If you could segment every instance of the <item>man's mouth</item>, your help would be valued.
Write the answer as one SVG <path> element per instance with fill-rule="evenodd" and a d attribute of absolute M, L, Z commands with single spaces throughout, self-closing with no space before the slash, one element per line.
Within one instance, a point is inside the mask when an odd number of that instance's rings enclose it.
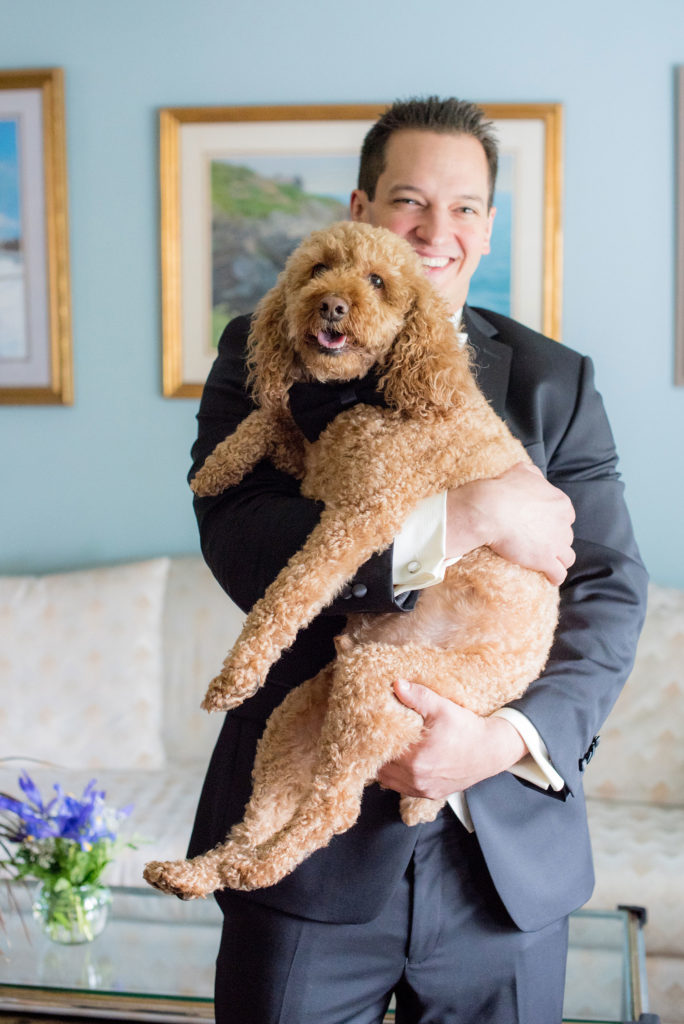
<path fill-rule="evenodd" d="M 450 262 L 450 257 L 446 256 L 433 257 L 425 256 L 420 257 L 423 267 L 430 269 L 444 269 Z"/>
<path fill-rule="evenodd" d="M 331 353 L 338 352 L 345 348 L 347 340 L 347 335 L 339 332 L 328 330 L 319 330 L 316 336 L 316 340 L 321 348 Z"/>

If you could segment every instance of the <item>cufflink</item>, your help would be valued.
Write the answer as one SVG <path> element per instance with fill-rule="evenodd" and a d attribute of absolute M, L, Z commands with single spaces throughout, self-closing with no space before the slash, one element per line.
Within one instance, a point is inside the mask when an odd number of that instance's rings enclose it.
<path fill-rule="evenodd" d="M 407 565 L 407 571 L 413 575 L 421 569 L 421 563 L 416 560 L 411 560 Z"/>
<path fill-rule="evenodd" d="M 366 585 L 362 583 L 357 583 L 352 586 L 348 584 L 344 586 L 340 594 L 342 599 L 347 600 L 353 597 L 356 598 L 362 598 L 366 596 L 368 592 L 368 589 Z"/>

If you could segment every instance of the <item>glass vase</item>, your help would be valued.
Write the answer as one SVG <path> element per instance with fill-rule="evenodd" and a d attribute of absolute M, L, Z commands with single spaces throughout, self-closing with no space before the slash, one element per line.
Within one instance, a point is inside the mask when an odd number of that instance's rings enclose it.
<path fill-rule="evenodd" d="M 33 906 L 33 915 L 40 925 L 43 932 L 54 942 L 64 944 L 76 944 L 90 942 L 103 931 L 107 921 L 109 907 L 111 903 L 111 890 L 106 886 L 97 883 L 59 888 L 44 883 L 39 886 Z"/>

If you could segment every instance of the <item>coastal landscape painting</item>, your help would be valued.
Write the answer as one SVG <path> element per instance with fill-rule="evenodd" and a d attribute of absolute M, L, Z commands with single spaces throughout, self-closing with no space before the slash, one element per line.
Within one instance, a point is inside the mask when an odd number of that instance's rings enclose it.
<path fill-rule="evenodd" d="M 383 107 L 316 107 L 222 108 L 170 108 L 161 112 L 162 299 L 163 315 L 163 388 L 165 396 L 198 396 L 216 353 L 217 341 L 230 318 L 252 312 L 260 298 L 272 287 L 289 254 L 309 232 L 348 217 L 350 193 L 356 185 L 359 151 L 364 136 Z M 487 108 L 500 137 L 501 156 L 495 203 L 497 209 L 490 253 L 482 260 L 471 285 L 469 303 L 515 317 L 535 329 L 557 336 L 560 323 L 560 107 L 540 104 L 522 107 L 506 105 Z"/>

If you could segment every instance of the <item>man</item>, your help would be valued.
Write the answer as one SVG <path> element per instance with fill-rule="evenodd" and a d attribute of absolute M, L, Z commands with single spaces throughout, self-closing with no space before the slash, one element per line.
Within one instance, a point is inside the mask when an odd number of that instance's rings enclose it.
<path fill-rule="evenodd" d="M 351 198 L 351 218 L 387 227 L 409 240 L 467 336 L 482 389 L 550 481 L 521 465 L 497 480 L 469 484 L 440 499 L 446 522 L 432 531 L 446 538 L 422 585 L 439 576 L 445 563 L 485 543 L 504 557 L 543 572 L 563 585 L 560 624 L 546 672 L 515 705 L 483 720 L 409 680 L 396 682 L 397 697 L 424 716 L 424 738 L 367 789 L 359 822 L 274 887 L 251 894 L 219 893 L 226 922 L 217 965 L 216 1020 L 246 1024 L 379 1024 L 392 992 L 397 996 L 397 1024 L 514 1024 L 553 1024 L 561 1019 L 568 914 L 589 897 L 594 882 L 580 775 L 596 746 L 595 737 L 630 668 L 645 603 L 645 576 L 631 530 L 617 473 L 614 445 L 588 360 L 500 315 L 467 308 L 468 285 L 482 255 L 488 253 L 495 212 L 492 206 L 497 149 L 482 111 L 470 104 L 433 99 L 393 105 L 364 142 L 358 185 Z M 433 559 L 422 550 L 414 558 L 409 523 L 391 551 L 370 559 L 341 597 L 303 633 L 272 671 L 260 693 L 227 716 L 207 775 L 190 849 L 191 855 L 216 844 L 242 815 L 256 743 L 268 713 L 292 686 L 311 676 L 334 655 L 332 641 L 349 610 L 409 613 L 418 595 L 411 587 L 412 571 Z M 296 483 L 264 462 L 239 488 L 196 504 L 204 555 L 220 582 L 243 608 L 250 607 L 315 525 L 319 509 L 299 495 Z M 225 330 L 202 400 L 193 470 L 251 408 L 244 390 L 244 346 L 249 321 L 240 317 Z M 398 792 L 448 798 L 450 804 L 431 825 L 407 828 L 398 817 Z"/>

